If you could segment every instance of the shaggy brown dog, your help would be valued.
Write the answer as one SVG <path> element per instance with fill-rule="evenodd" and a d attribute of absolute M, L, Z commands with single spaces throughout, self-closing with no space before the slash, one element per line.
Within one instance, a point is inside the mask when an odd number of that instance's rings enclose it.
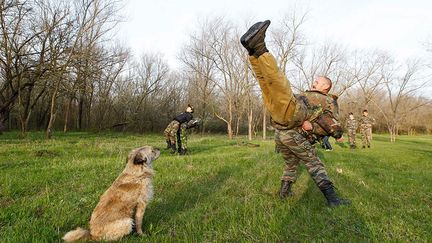
<path fill-rule="evenodd" d="M 153 196 L 152 178 L 154 174 L 152 167 L 152 162 L 158 158 L 161 152 L 157 149 L 149 146 L 145 146 L 134 150 L 128 155 L 126 168 L 123 171 L 110 187 L 101 197 L 99 202 L 91 215 L 89 231 L 81 228 L 69 232 L 62 238 L 67 242 L 86 239 L 99 241 L 100 240 L 108 241 L 117 240 L 131 232 L 134 221 L 132 216 L 135 210 L 135 225 L 138 234 L 143 234 L 142 229 L 142 221 L 146 206 Z"/>

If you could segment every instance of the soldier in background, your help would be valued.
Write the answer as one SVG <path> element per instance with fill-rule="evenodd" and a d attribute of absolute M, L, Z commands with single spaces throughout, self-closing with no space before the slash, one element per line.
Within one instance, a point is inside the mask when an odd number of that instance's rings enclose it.
<path fill-rule="evenodd" d="M 176 136 L 181 124 L 186 123 L 192 120 L 193 118 L 192 114 L 194 110 L 193 111 L 193 107 L 189 104 L 184 112 L 178 115 L 169 123 L 167 127 L 164 131 L 164 133 L 166 140 L 167 145 L 167 149 L 171 149 L 171 152 L 174 153 L 176 152 Z"/>
<path fill-rule="evenodd" d="M 186 123 L 181 124 L 180 127 L 177 132 L 177 139 L 178 151 L 179 155 L 185 155 L 187 152 L 187 145 L 188 129 L 195 128 L 193 127 L 198 127 L 200 122 L 200 119 L 195 118 L 190 121 Z"/>
<path fill-rule="evenodd" d="M 312 89 L 299 96 L 293 94 L 290 83 L 284 74 L 279 70 L 275 58 L 268 51 L 265 44 L 265 33 L 271 21 L 267 20 L 255 24 L 241 37 L 240 41 L 249 54 L 249 60 L 260 86 L 263 96 L 264 103 L 271 116 L 272 125 L 275 129 L 275 141 L 285 161 L 285 165 L 279 196 L 283 199 L 292 195 L 291 188 L 297 177 L 297 168 L 300 163 L 304 163 L 310 175 L 327 200 L 329 206 L 337 206 L 350 203 L 351 201 L 337 197 L 332 182 L 328 176 L 323 163 L 318 157 L 315 149 L 312 144 L 321 136 L 330 135 L 338 139 L 342 137 L 342 130 L 337 121 L 338 114 L 337 97 L 328 94 L 332 84 L 330 79 L 323 76 L 318 78 L 313 82 Z"/>
<path fill-rule="evenodd" d="M 356 131 L 358 127 L 358 124 L 352 112 L 351 113 L 350 111 L 349 116 L 346 122 L 346 128 L 348 132 L 348 135 L 350 147 L 351 149 L 355 149 L 356 147 Z"/>
<path fill-rule="evenodd" d="M 363 109 L 363 114 L 359 121 L 360 126 L 360 130 L 362 137 L 362 148 L 364 148 L 367 146 L 369 149 L 371 145 L 372 135 L 372 125 L 374 125 L 376 120 L 368 115 L 368 111 L 365 109 L 364 111 Z"/>

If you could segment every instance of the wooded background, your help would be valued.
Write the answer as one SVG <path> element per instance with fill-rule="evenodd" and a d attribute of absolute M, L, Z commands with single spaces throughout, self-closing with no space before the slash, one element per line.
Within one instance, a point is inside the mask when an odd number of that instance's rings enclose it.
<path fill-rule="evenodd" d="M 100 131 L 161 132 L 173 117 L 184 110 L 189 102 L 195 109 L 194 116 L 202 119 L 200 133 L 226 133 L 230 139 L 239 134 L 248 134 L 250 140 L 259 133 L 264 136 L 262 127 L 269 128 L 268 115 L 263 106 L 260 90 L 249 65 L 247 53 L 239 42 L 239 38 L 254 21 L 247 21 L 239 25 L 224 17 L 214 17 L 198 22 L 178 53 L 179 67 L 174 69 L 169 66 L 161 53 L 146 52 L 135 57 L 128 47 L 118 43 L 115 36 L 123 2 L 116 0 L 83 0 L 65 1 L 43 0 L 0 0 L 0 131 L 20 129 L 23 138 L 29 130 L 46 130 L 48 139 L 56 132 L 81 131 Z M 382 50 L 351 50 L 334 42 L 312 43 L 301 28 L 307 19 L 307 14 L 291 12 L 278 19 L 273 19 L 266 40 L 269 50 L 273 53 L 297 92 L 306 91 L 317 75 L 326 75 L 335 83 L 331 92 L 339 96 L 341 122 L 345 121 L 348 113 L 353 112 L 358 119 L 363 109 L 368 109 L 370 115 L 377 120 L 373 131 L 390 133 L 393 142 L 397 134 L 432 133 L 431 68 L 430 58 L 398 60 L 392 54 Z M 432 41 L 423 45 L 432 56 Z"/>

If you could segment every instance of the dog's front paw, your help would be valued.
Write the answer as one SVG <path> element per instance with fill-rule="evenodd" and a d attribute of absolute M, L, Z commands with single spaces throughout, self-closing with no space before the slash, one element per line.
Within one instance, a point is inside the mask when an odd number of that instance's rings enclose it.
<path fill-rule="evenodd" d="M 138 229 L 137 232 L 137 234 L 141 236 L 145 234 L 143 232 L 142 229 Z"/>

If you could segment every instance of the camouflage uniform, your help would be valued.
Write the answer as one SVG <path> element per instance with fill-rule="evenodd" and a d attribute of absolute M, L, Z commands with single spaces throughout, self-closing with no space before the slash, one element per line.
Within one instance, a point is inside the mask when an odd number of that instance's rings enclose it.
<path fill-rule="evenodd" d="M 182 155 L 186 154 L 187 152 L 187 145 L 188 129 L 198 126 L 199 126 L 200 119 L 192 119 L 192 120 L 186 123 L 184 123 L 180 125 L 180 129 L 178 129 L 177 134 L 178 153 Z"/>
<path fill-rule="evenodd" d="M 171 144 L 175 144 L 176 142 L 176 134 L 179 129 L 180 124 L 178 121 L 174 120 L 170 122 L 164 131 L 164 134 L 167 141 L 169 140 Z"/>
<path fill-rule="evenodd" d="M 188 112 L 186 111 L 176 116 L 168 125 L 164 131 L 164 133 L 167 143 L 167 148 L 171 148 L 173 153 L 175 153 L 176 149 L 176 136 L 181 124 L 187 123 L 193 119 L 192 112 Z"/>
<path fill-rule="evenodd" d="M 331 184 L 330 178 L 328 176 L 323 163 L 317 156 L 315 148 L 307 138 L 307 134 L 302 131 L 300 127 L 296 129 L 284 130 L 275 129 L 275 141 L 285 161 L 285 165 L 281 179 L 284 181 L 288 181 L 295 182 L 297 177 L 296 171 L 300 162 L 304 163 L 308 172 L 317 186 L 321 188 Z"/>
<path fill-rule="evenodd" d="M 282 199 L 292 195 L 291 188 L 292 183 L 295 181 L 297 165 L 301 162 L 305 163 L 309 173 L 326 198 L 329 206 L 332 207 L 351 203 L 349 200 L 339 198 L 334 190 L 332 183 L 328 177 L 323 164 L 316 154 L 316 152 L 312 144 L 320 137 L 324 135 L 330 135 L 336 138 L 341 138 L 343 131 L 340 125 L 337 121 L 338 109 L 336 98 L 328 95 L 317 92 L 307 92 L 299 96 L 294 96 L 289 82 L 283 73 L 279 70 L 274 58 L 268 51 L 265 44 L 265 33 L 271 22 L 269 19 L 264 21 L 258 22 L 251 26 L 246 33 L 241 36 L 240 42 L 247 51 L 250 57 L 249 59 L 260 86 L 266 108 L 270 112 L 272 119 L 272 125 L 276 128 L 275 139 L 277 145 L 284 157 L 286 164 L 282 178 L 279 195 Z M 302 125 L 306 120 L 311 122 L 313 126 L 312 132 L 309 133 L 302 130 Z M 324 81 L 319 79 L 319 84 Z"/>
<path fill-rule="evenodd" d="M 369 148 L 371 144 L 372 136 L 372 126 L 375 122 L 375 119 L 369 116 L 367 116 L 363 115 L 360 119 L 359 122 L 360 126 L 360 130 L 362 137 L 362 147 L 364 148 L 367 146 Z"/>
<path fill-rule="evenodd" d="M 356 148 L 356 132 L 358 125 L 357 120 L 356 122 L 355 118 L 352 119 L 348 118 L 346 123 L 346 127 L 348 132 L 348 136 L 349 140 L 350 148 Z"/>
<path fill-rule="evenodd" d="M 250 56 L 249 59 L 262 91 L 264 102 L 271 115 L 271 119 L 272 125 L 275 129 L 275 139 L 276 147 L 282 154 L 285 161 L 285 165 L 282 177 L 282 181 L 287 181 L 294 182 L 297 177 L 296 173 L 299 162 L 304 163 L 310 175 L 317 186 L 321 189 L 331 187 L 332 183 L 329 178 L 322 162 L 317 156 L 315 148 L 312 144 L 316 142 L 319 137 L 328 134 L 318 123 L 320 121 L 320 117 L 325 111 L 333 116 L 333 121 L 337 121 L 338 111 L 336 97 L 315 91 L 308 91 L 296 96 L 293 93 L 289 82 L 285 76 L 278 68 L 275 59 L 270 53 L 266 52 L 258 57 Z M 306 132 L 302 130 L 301 125 L 306 120 L 311 121 L 313 126 L 313 132 Z M 338 137 L 342 135 L 341 131 Z"/>
<path fill-rule="evenodd" d="M 186 150 L 187 148 L 187 123 L 186 125 L 185 123 L 181 125 L 180 128 L 177 133 L 177 140 L 178 148 L 179 154 L 181 150 Z"/>

